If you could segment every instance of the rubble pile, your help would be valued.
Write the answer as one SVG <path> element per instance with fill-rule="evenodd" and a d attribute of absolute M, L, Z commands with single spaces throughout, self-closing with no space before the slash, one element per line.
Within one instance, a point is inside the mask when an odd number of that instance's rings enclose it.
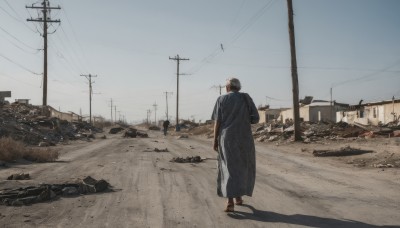
<path fill-rule="evenodd" d="M 400 137 L 400 132 L 397 125 L 390 126 L 390 125 L 376 127 L 372 126 L 366 126 L 358 124 L 351 125 L 344 122 L 334 123 L 328 123 L 322 122 L 318 123 L 302 122 L 301 127 L 302 136 L 305 142 L 309 142 L 318 141 L 324 139 L 328 139 L 333 140 L 347 138 L 361 138 L 384 137 Z M 271 123 L 266 126 L 262 125 L 257 125 L 253 130 L 254 139 L 260 142 L 267 141 L 283 141 L 292 139 L 294 130 L 294 126 L 289 124 L 275 123 Z"/>
<path fill-rule="evenodd" d="M 84 194 L 96 193 L 110 191 L 110 187 L 109 183 L 104 180 L 97 180 L 89 176 L 77 183 L 57 184 L 42 184 L 39 186 L 32 186 L 23 188 L 13 189 L 0 190 L 0 205 L 13 206 L 31 205 L 32 204 L 56 199 L 62 196 L 66 197 L 71 196 L 76 196 Z"/>
<path fill-rule="evenodd" d="M 195 156 L 189 157 L 189 156 L 185 158 L 181 157 L 175 157 L 170 160 L 170 162 L 181 163 L 198 163 L 203 161 L 200 156 Z"/>
<path fill-rule="evenodd" d="M 47 142 L 41 145 L 53 145 L 59 142 L 84 138 L 94 138 L 94 134 L 103 131 L 100 129 L 96 128 L 85 122 L 70 122 L 53 117 L 47 117 L 42 111 L 40 107 L 30 105 L 14 103 L 15 104 L 0 106 L 0 137 L 10 137 L 16 140 L 25 142 L 26 144 L 35 145 L 45 142 Z"/>

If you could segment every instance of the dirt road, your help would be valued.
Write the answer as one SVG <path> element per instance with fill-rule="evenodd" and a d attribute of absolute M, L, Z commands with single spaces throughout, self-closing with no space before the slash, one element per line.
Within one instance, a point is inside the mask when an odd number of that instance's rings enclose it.
<path fill-rule="evenodd" d="M 164 137 L 158 132 L 149 132 L 150 138 L 125 139 L 118 135 L 109 136 L 105 140 L 98 139 L 93 142 L 82 142 L 64 146 L 58 163 L 22 164 L 0 169 L 0 189 L 20 184 L 31 185 L 42 183 L 63 183 L 90 175 L 97 179 L 106 179 L 113 187 L 115 192 L 87 195 L 70 198 L 63 198 L 50 202 L 18 207 L 0 206 L 0 227 L 355 227 L 400 226 L 400 181 L 398 169 L 360 169 L 329 162 L 321 162 L 323 158 L 316 158 L 296 152 L 290 153 L 279 151 L 265 144 L 257 144 L 257 178 L 253 197 L 244 197 L 245 205 L 235 207 L 236 213 L 224 214 L 225 199 L 216 196 L 216 153 L 211 150 L 211 142 L 206 139 L 194 137 L 178 139 L 173 136 Z M 195 164 L 168 162 L 173 157 L 198 155 L 208 159 L 201 163 Z M 8 175 L 19 172 L 30 173 L 32 180 L 22 181 L 5 181 Z M 152 152 L 155 148 L 168 148 L 169 152 Z"/>

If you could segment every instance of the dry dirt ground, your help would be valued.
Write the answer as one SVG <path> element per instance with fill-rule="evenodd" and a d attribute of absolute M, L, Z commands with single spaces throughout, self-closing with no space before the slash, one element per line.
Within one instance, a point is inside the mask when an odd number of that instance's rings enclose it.
<path fill-rule="evenodd" d="M 359 155 L 366 159 L 365 165 L 356 165 L 357 156 L 334 158 L 312 156 L 312 150 L 344 146 L 355 142 L 343 142 L 311 144 L 294 143 L 285 145 L 270 143 L 256 143 L 257 159 L 257 179 L 253 197 L 244 197 L 244 206 L 235 206 L 235 213 L 226 214 L 223 210 L 225 205 L 225 199 L 216 196 L 216 153 L 211 150 L 211 140 L 204 137 L 194 136 L 179 139 L 171 134 L 165 137 L 160 132 L 150 131 L 149 138 L 124 138 L 120 135 L 107 135 L 107 139 L 97 139 L 92 142 L 75 142 L 70 145 L 61 146 L 61 155 L 58 162 L 34 164 L 16 163 L 7 168 L 0 168 L 0 189 L 46 183 L 63 183 L 85 177 L 89 175 L 97 179 L 105 179 L 113 186 L 114 192 L 85 195 L 19 207 L 0 206 L 0 227 L 384 227 L 400 227 L 400 170 L 396 168 L 374 168 L 370 165 L 387 157 L 391 158 L 399 156 L 400 139 L 391 139 L 381 143 L 356 142 L 361 146 L 383 150 L 378 153 Z M 169 162 L 172 157 L 200 156 L 207 159 L 201 163 L 194 164 Z M 22 172 L 29 173 L 32 179 L 21 181 L 6 181 L 9 175 Z M 168 148 L 169 152 L 152 152 L 155 148 L 162 149 Z"/>

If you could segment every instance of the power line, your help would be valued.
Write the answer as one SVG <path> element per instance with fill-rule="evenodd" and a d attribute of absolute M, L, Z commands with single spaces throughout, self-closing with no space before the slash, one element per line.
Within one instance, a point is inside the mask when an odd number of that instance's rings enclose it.
<path fill-rule="evenodd" d="M 8 6 L 14 13 L 17 17 L 14 16 L 10 14 L 10 13 L 0 6 L 0 10 L 1 9 L 8 15 L 15 20 L 19 22 L 29 29 L 30 31 L 35 32 L 37 31 L 34 30 L 26 24 L 22 18 L 9 3 L 7 0 L 4 0 Z"/>
<path fill-rule="evenodd" d="M 346 80 L 338 83 L 335 83 L 331 86 L 333 87 L 337 87 L 337 86 L 353 82 L 361 81 L 362 80 L 375 76 L 384 72 L 387 72 L 387 70 L 400 64 L 400 60 L 399 60 L 394 63 L 377 71 L 358 78 Z M 396 72 L 395 70 L 394 72 Z"/>
<path fill-rule="evenodd" d="M 0 56 L 12 63 L 29 72 L 36 75 L 43 75 L 38 73 L 37 73 L 20 64 L 12 60 L 0 53 Z"/>
<path fill-rule="evenodd" d="M 22 41 L 16 37 L 0 26 L 0 30 L 1 30 L 8 35 L 23 45 L 31 49 L 36 50 L 38 49 L 36 48 L 34 48 L 27 44 Z"/>
<path fill-rule="evenodd" d="M 77 36 L 76 33 L 74 29 L 67 13 L 65 7 L 61 10 L 64 12 L 64 13 L 66 17 L 68 23 L 72 31 L 73 36 L 75 39 L 75 40 L 79 47 L 83 55 L 84 59 L 85 60 L 87 65 L 89 66 L 87 59 L 88 59 L 83 48 L 82 47 L 81 43 L 80 43 L 78 38 L 77 40 Z"/>
<path fill-rule="evenodd" d="M 241 27 L 238 31 L 227 44 L 223 44 L 224 46 L 224 50 L 232 44 L 242 36 L 259 18 L 267 12 L 270 7 L 277 1 L 275 0 L 271 0 L 261 8 L 257 13 L 253 15 L 247 23 Z M 221 48 L 221 44 L 216 48 L 207 56 L 200 61 L 200 64 L 193 67 L 188 71 L 192 73 L 190 74 L 194 74 L 201 70 L 205 65 L 205 64 L 209 63 L 223 51 Z"/>

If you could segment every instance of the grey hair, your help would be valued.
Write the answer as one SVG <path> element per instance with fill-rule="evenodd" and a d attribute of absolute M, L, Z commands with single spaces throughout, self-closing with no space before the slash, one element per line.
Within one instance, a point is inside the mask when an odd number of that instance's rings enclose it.
<path fill-rule="evenodd" d="M 228 78 L 226 81 L 226 86 L 229 86 L 231 90 L 235 90 L 240 91 L 241 89 L 241 85 L 240 81 L 236 78 L 230 77 L 232 78 Z"/>

